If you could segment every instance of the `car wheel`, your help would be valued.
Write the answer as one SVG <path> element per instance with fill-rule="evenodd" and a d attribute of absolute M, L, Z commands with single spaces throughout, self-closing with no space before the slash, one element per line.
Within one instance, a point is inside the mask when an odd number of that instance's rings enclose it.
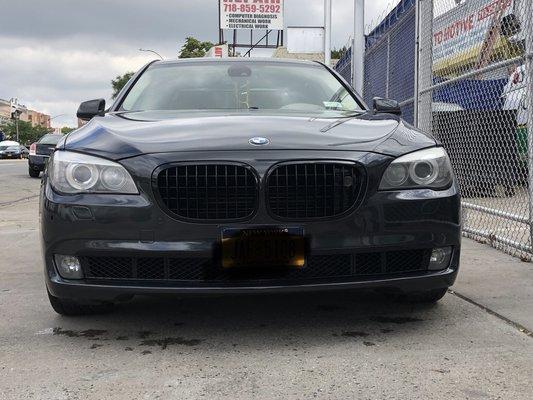
<path fill-rule="evenodd" d="M 73 300 L 69 299 L 61 299 L 56 297 L 52 295 L 48 291 L 48 297 L 51 305 L 55 312 L 61 315 L 66 316 L 75 316 L 90 315 L 106 313 L 113 311 L 114 303 L 106 303 L 90 305 L 80 304 Z"/>
<path fill-rule="evenodd" d="M 29 171 L 29 176 L 33 178 L 38 178 L 40 174 L 40 171 L 37 171 L 33 169 L 30 166 Z"/>
<path fill-rule="evenodd" d="M 404 297 L 407 302 L 414 303 L 420 303 L 429 304 L 436 303 L 446 295 L 448 288 L 440 289 L 420 292 L 407 293 Z"/>

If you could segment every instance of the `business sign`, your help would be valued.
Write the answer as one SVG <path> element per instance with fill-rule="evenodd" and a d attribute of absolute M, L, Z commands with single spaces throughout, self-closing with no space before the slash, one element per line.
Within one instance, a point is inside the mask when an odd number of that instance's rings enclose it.
<path fill-rule="evenodd" d="M 450 11 L 438 17 L 434 20 L 433 47 L 433 58 L 436 63 L 442 60 L 479 48 L 483 43 L 495 17 L 503 17 L 511 13 L 513 8 L 513 0 L 470 0 L 456 7 Z"/>
<path fill-rule="evenodd" d="M 283 30 L 284 26 L 284 0 L 219 0 L 220 12 L 220 29 L 241 29 L 264 30 Z"/>
<path fill-rule="evenodd" d="M 287 35 L 288 39 L 287 44 L 287 50 L 289 54 L 294 53 L 302 53 L 306 54 L 317 53 L 322 53 L 324 50 L 324 27 L 287 27 Z"/>

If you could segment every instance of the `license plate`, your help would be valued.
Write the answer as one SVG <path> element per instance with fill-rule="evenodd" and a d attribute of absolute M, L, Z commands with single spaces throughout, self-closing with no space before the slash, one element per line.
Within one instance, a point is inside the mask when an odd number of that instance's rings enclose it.
<path fill-rule="evenodd" d="M 305 242 L 303 228 L 258 228 L 240 229 L 228 228 L 223 230 L 222 235 L 222 268 L 249 267 L 288 267 L 301 268 L 305 266 Z"/>

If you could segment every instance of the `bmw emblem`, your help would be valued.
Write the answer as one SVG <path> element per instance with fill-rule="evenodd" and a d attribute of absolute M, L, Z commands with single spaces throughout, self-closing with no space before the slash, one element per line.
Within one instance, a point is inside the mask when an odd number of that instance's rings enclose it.
<path fill-rule="evenodd" d="M 249 140 L 249 144 L 258 146 L 267 145 L 270 143 L 270 140 L 266 138 L 262 137 L 254 137 Z"/>

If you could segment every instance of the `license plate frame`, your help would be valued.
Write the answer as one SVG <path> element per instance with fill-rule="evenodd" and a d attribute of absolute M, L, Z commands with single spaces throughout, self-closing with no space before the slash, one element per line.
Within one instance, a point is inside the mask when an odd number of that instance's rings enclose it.
<path fill-rule="evenodd" d="M 266 226 L 264 227 L 223 228 L 221 232 L 221 263 L 223 269 L 247 268 L 293 268 L 300 269 L 306 266 L 306 248 L 304 231 L 303 227 L 290 227 Z"/>

